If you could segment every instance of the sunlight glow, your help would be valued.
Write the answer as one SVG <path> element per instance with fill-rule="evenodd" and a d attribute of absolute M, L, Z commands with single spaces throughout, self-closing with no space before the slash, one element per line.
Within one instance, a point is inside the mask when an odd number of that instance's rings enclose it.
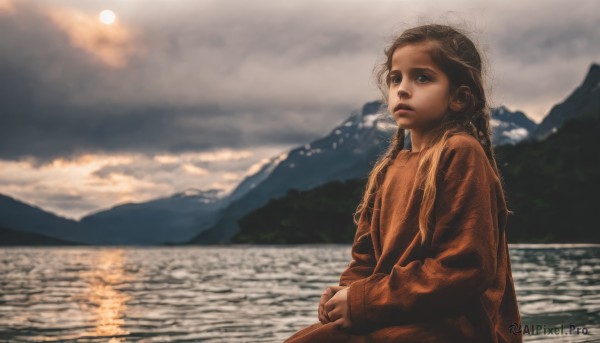
<path fill-rule="evenodd" d="M 124 25 L 116 19 L 116 15 L 112 11 L 108 10 L 103 11 L 98 15 L 92 15 L 85 12 L 69 8 L 50 8 L 47 14 L 55 25 L 69 36 L 70 42 L 73 47 L 82 49 L 106 65 L 115 68 L 121 68 L 126 66 L 131 55 L 144 54 L 146 51 L 144 47 L 139 45 L 135 40 L 136 34 L 133 29 Z"/>
<path fill-rule="evenodd" d="M 273 159 L 260 157 L 279 154 L 280 160 L 288 154 L 281 154 L 282 147 L 270 147 L 248 150 L 219 149 L 206 151 L 180 152 L 175 153 L 165 152 L 154 155 L 138 153 L 87 153 L 76 156 L 65 156 L 47 160 L 37 160 L 32 157 L 14 161 L 0 159 L 0 193 L 70 219 L 77 220 L 92 212 L 131 202 L 139 203 L 170 196 L 193 188 L 203 190 L 214 188 L 219 189 L 221 194 L 230 193 L 244 178 L 261 170 Z M 254 159 L 260 159 L 259 163 L 252 163 Z M 271 161 L 275 165 L 278 161 Z"/>
<path fill-rule="evenodd" d="M 114 12 L 110 10 L 104 10 L 100 12 L 99 17 L 100 22 L 101 22 L 106 25 L 110 25 L 114 23 L 116 19 L 116 16 Z"/>
<path fill-rule="evenodd" d="M 0 0 L 0 15 L 5 14 L 14 14 L 16 11 L 14 3 L 10 0 Z"/>

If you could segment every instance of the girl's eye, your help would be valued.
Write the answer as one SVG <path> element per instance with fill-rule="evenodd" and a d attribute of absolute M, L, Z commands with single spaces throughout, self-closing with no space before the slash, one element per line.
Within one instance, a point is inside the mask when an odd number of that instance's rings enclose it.
<path fill-rule="evenodd" d="M 419 77 L 423 77 L 425 78 L 421 80 L 426 81 L 430 80 L 429 79 L 429 77 L 424 74 L 422 74 L 418 76 L 417 79 L 421 78 Z"/>
<path fill-rule="evenodd" d="M 401 78 L 397 75 L 394 75 L 390 76 L 390 82 L 394 84 L 399 83 L 401 82 Z M 430 79 L 427 75 L 423 74 L 419 74 L 417 78 L 418 81 L 425 82 L 430 81 Z"/>
<path fill-rule="evenodd" d="M 400 81 L 398 76 L 396 75 L 392 75 L 390 78 L 390 82 L 396 84 L 394 83 L 399 83 Z"/>

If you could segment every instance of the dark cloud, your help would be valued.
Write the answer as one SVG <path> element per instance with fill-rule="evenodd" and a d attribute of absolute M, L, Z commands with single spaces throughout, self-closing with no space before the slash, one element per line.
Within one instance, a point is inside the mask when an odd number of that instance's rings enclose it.
<path fill-rule="evenodd" d="M 269 2 L 198 3 L 191 1 L 167 7 L 157 2 L 109 2 L 26 1 L 16 3 L 17 12 L 0 17 L 0 121 L 0 158 L 15 160 L 28 156 L 36 159 L 39 165 L 58 157 L 68 157 L 90 152 L 129 152 L 142 153 L 202 151 L 218 147 L 243 148 L 265 145 L 289 145 L 302 144 L 324 134 L 365 102 L 380 96 L 371 79 L 372 66 L 380 60 L 389 37 L 425 14 L 433 20 L 436 14 L 452 12 L 468 21 L 471 13 L 479 13 L 485 22 L 482 42 L 490 45 L 490 60 L 493 65 L 498 103 L 522 109 L 551 105 L 561 99 L 581 81 L 589 65 L 599 53 L 597 1 L 583 1 L 565 11 L 563 2 L 537 1 L 525 4 L 517 3 L 490 4 L 480 9 L 473 8 L 473 2 L 463 1 L 445 9 L 426 2 L 407 10 L 404 2 L 350 2 L 346 4 L 327 2 L 273 4 Z M 67 34 L 50 19 L 46 12 L 55 7 L 71 7 L 92 13 L 111 5 L 135 38 L 132 44 L 144 52 L 128 56 L 126 68 L 114 68 L 103 64 L 81 48 L 74 47 Z"/>
<path fill-rule="evenodd" d="M 489 38 L 500 56 L 527 64 L 558 59 L 570 59 L 574 57 L 585 57 L 591 65 L 600 53 L 600 35 L 597 30 L 600 25 L 599 7 L 597 2 L 585 1 L 571 7 L 568 11 L 562 12 L 558 4 L 554 3 L 547 7 L 538 7 L 536 3 L 513 9 L 509 11 L 501 11 L 495 20 L 511 16 L 510 24 L 502 30 L 496 28 L 495 32 Z M 535 9 L 537 14 L 533 17 L 531 13 Z M 561 8 L 565 4 L 560 2 Z"/>
<path fill-rule="evenodd" d="M 114 106 L 96 106 L 92 108 L 48 106 L 31 111 L 20 108 L 3 116 L 3 124 L 0 135 L 0 156 L 5 159 L 16 159 L 27 156 L 35 158 L 37 167 L 58 157 L 73 157 L 83 153 L 101 153 L 137 152 L 151 154 L 162 152 L 173 153 L 211 150 L 215 147 L 226 147 L 241 149 L 251 146 L 265 145 L 291 145 L 312 140 L 318 136 L 316 129 L 324 120 L 336 124 L 335 113 L 348 113 L 350 109 L 346 108 L 328 113 L 321 113 L 322 109 L 312 111 L 289 113 L 272 109 L 236 114 L 218 108 L 200 107 L 192 108 L 170 107 L 141 109 L 137 108 L 121 108 Z"/>
<path fill-rule="evenodd" d="M 246 35 L 238 37 L 240 45 L 231 42 L 218 30 L 192 30 L 196 21 L 174 26 L 172 31 L 149 27 L 143 44 L 158 52 L 159 57 L 150 54 L 146 60 L 132 60 L 129 67 L 116 71 L 91 61 L 85 53 L 72 47 L 62 33 L 41 14 L 33 9 L 23 8 L 17 17 L 0 18 L 0 29 L 11 34 L 0 36 L 0 44 L 4 50 L 0 55 L 0 79 L 4 80 L 0 89 L 2 124 L 0 131 L 0 158 L 7 159 L 34 157 L 39 165 L 58 157 L 69 157 L 88 152 L 177 152 L 207 150 L 216 147 L 236 148 L 265 144 L 296 144 L 319 137 L 322 127 L 331 127 L 344 118 L 352 108 L 352 104 L 311 104 L 310 99 L 294 99 L 289 106 L 281 99 L 259 104 L 254 97 L 263 85 L 234 88 L 235 93 L 221 94 L 219 98 L 207 99 L 209 91 L 197 86 L 202 83 L 218 85 L 219 79 L 193 80 L 219 64 L 206 63 L 200 58 L 204 48 L 222 49 L 231 44 L 232 64 L 225 61 L 223 73 L 236 80 L 235 71 L 243 60 L 243 50 L 267 51 L 273 55 L 296 50 L 297 60 L 286 63 L 296 65 L 323 50 L 339 53 L 355 48 L 354 44 L 340 44 L 348 38 L 357 43 L 356 33 L 347 32 L 316 37 L 311 45 L 307 43 L 309 37 L 318 33 L 314 28 L 295 37 L 277 31 L 279 39 L 262 39 L 268 30 L 257 22 L 258 33 L 248 34 L 251 24 L 239 29 Z M 183 68 L 180 78 L 167 84 L 159 77 L 154 80 L 148 71 L 163 70 L 176 72 L 176 68 Z M 191 102 L 185 95 L 197 94 L 197 100 Z M 161 83 L 166 92 L 160 94 Z M 129 86 L 120 86 L 121 81 Z"/>

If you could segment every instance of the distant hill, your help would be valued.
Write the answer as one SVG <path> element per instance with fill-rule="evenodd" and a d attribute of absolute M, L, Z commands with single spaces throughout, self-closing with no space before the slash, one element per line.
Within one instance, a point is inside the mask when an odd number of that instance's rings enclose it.
<path fill-rule="evenodd" d="M 600 243 L 600 233 L 597 229 L 597 196 L 600 192 L 600 155 L 597 150 L 600 145 L 600 119 L 597 111 L 567 121 L 560 130 L 539 142 L 523 142 L 514 146 L 509 144 L 495 148 L 498 164 L 505 181 L 508 206 L 516 214 L 510 217 L 507 226 L 507 236 L 510 243 L 562 243 L 573 242 Z M 232 239 L 233 243 L 279 244 L 320 243 L 351 243 L 356 227 L 351 221 L 367 179 L 358 179 L 342 183 L 332 182 L 309 191 L 290 191 L 282 198 L 270 201 L 267 205 L 252 212 L 239 220 L 240 230 Z"/>
<path fill-rule="evenodd" d="M 352 218 L 352 214 L 360 199 L 366 179 L 357 179 L 343 182 L 334 181 L 310 190 L 304 191 L 290 190 L 285 197 L 271 200 L 267 205 L 256 210 L 243 217 L 239 222 L 241 231 L 232 238 L 232 243 L 284 244 L 289 243 L 299 244 L 308 243 L 345 243 L 352 242 L 356 228 Z"/>
<path fill-rule="evenodd" d="M 211 218 L 207 213 L 215 213 L 225 201 L 218 195 L 218 190 L 199 191 L 191 188 L 184 192 L 175 194 L 169 197 L 149 201 L 142 203 L 133 203 L 118 205 L 106 210 L 87 215 L 78 221 L 62 217 L 56 214 L 6 195 L 0 194 L 0 226 L 6 227 L 17 232 L 37 234 L 58 239 L 64 241 L 78 242 L 83 244 L 112 245 L 160 245 L 168 242 L 177 243 L 188 240 L 196 234 L 198 225 L 212 225 Z"/>
<path fill-rule="evenodd" d="M 123 204 L 85 216 L 79 221 L 88 233 L 85 241 L 97 244 L 113 244 L 158 245 L 166 243 L 181 243 L 187 241 L 196 235 L 198 226 L 208 226 L 214 224 L 214 215 L 218 210 L 226 205 L 226 200 L 219 194 L 219 190 L 214 189 L 206 190 L 189 189 L 183 192 L 174 194 L 169 197 L 155 199 L 144 202 Z"/>
<path fill-rule="evenodd" d="M 573 119 L 567 120 L 559 130 L 548 136 L 543 141 L 523 142 L 516 146 L 502 146 L 496 149 L 497 160 L 506 184 L 507 199 L 508 207 L 516 213 L 509 218 L 509 238 L 516 242 L 565 242 L 600 243 L 600 234 L 597 215 L 598 207 L 597 195 L 600 194 L 600 154 L 597 150 L 600 146 L 600 111 L 591 111 Z"/>
<path fill-rule="evenodd" d="M 82 245 L 77 243 L 66 241 L 50 237 L 39 234 L 22 232 L 0 227 L 0 246 L 59 246 Z"/>
<path fill-rule="evenodd" d="M 0 194 L 0 227 L 23 233 L 31 233 L 68 241 L 78 241 L 85 233 L 82 226 L 76 221 L 67 218 L 61 217 L 53 213 L 23 202 L 14 198 Z"/>

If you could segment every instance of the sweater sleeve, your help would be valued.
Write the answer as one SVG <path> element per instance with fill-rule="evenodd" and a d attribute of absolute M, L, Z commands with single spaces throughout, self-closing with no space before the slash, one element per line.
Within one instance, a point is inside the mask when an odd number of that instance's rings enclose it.
<path fill-rule="evenodd" d="M 356 281 L 367 277 L 371 275 L 376 265 L 376 260 L 370 230 L 370 226 L 365 211 L 363 211 L 360 216 L 357 227 L 353 244 L 351 248 L 351 255 L 352 259 L 345 270 L 341 274 L 339 284 L 341 286 L 347 286 Z"/>
<path fill-rule="evenodd" d="M 443 150 L 440 159 L 434 208 L 434 222 L 431 243 L 423 257 L 403 265 L 395 264 L 390 273 L 377 273 L 353 283 L 348 289 L 349 311 L 353 327 L 359 329 L 394 323 L 402 323 L 417 319 L 444 315 L 474 302 L 494 280 L 496 273 L 499 217 L 505 213 L 497 213 L 497 194 L 496 177 L 481 146 L 463 145 Z"/>

